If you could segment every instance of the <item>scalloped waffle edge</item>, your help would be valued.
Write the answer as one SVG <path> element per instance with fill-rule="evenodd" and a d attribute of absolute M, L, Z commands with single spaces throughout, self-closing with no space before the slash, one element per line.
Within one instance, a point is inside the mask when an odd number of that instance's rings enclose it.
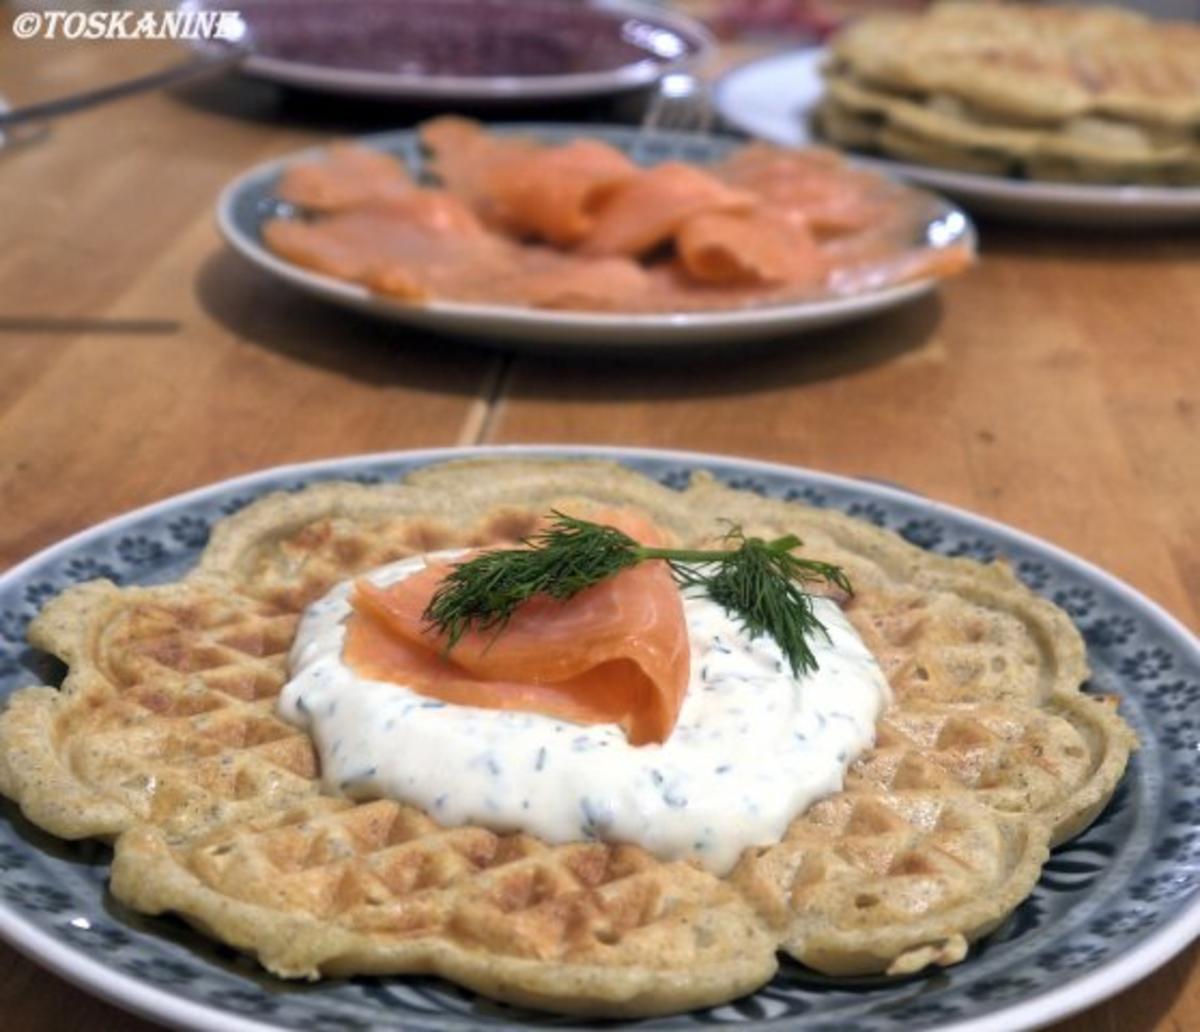
<path fill-rule="evenodd" d="M 1006 566 L 933 556 L 872 525 L 835 513 L 726 488 L 701 473 L 680 493 L 609 462 L 500 459 L 460 461 L 416 471 L 401 485 L 324 484 L 263 499 L 218 524 L 196 569 L 176 585 L 124 589 L 99 581 L 73 588 L 48 604 L 31 628 L 30 640 L 70 665 L 63 687 L 18 691 L 0 718 L 0 786 L 35 823 L 60 836 L 115 839 L 112 891 L 120 900 L 146 913 L 173 912 L 286 977 L 417 972 L 438 974 L 498 999 L 564 1013 L 622 1016 L 664 1013 L 713 1004 L 750 991 L 772 977 L 777 948 L 826 973 L 907 972 L 963 959 L 969 942 L 993 929 L 1032 889 L 1051 845 L 1082 831 L 1113 793 L 1135 739 L 1110 702 L 1080 693 L 1086 670 L 1082 641 L 1065 614 L 1021 585 Z M 877 726 L 877 746 L 851 767 L 844 789 L 795 819 L 781 843 L 749 849 L 725 880 L 683 863 L 664 863 L 633 847 L 589 843 L 550 847 L 528 836 L 439 826 L 416 810 L 389 802 L 353 803 L 324 794 L 308 737 L 273 715 L 292 629 L 303 606 L 348 575 L 415 552 L 516 539 L 552 505 L 640 507 L 683 544 L 714 538 L 731 519 L 756 534 L 799 533 L 810 553 L 845 566 L 858 591 L 847 612 L 884 667 L 896 700 Z"/>

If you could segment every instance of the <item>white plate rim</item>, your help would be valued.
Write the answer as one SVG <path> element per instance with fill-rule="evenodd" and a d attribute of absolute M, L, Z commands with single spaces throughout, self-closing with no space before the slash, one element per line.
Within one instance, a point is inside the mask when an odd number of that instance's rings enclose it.
<path fill-rule="evenodd" d="M 1165 628 L 1185 641 L 1195 637 L 1181 622 L 1153 600 L 1096 565 L 1044 539 L 994 519 L 888 485 L 777 462 L 721 453 L 611 445 L 558 444 L 506 444 L 418 449 L 348 455 L 269 467 L 203 485 L 104 520 L 53 544 L 0 573 L 0 586 L 24 576 L 27 571 L 96 537 L 152 516 L 159 510 L 196 501 L 211 491 L 253 487 L 257 482 L 290 475 L 301 476 L 362 463 L 395 461 L 426 464 L 457 459 L 524 456 L 662 460 L 689 466 L 732 463 L 746 470 L 776 476 L 801 476 L 814 482 L 866 491 L 911 504 L 915 498 L 934 513 L 971 522 L 1051 554 L 1056 561 L 1082 575 L 1094 579 L 1160 621 Z M 76 985 L 116 1005 L 177 1027 L 212 1032 L 271 1032 L 275 1027 L 195 1003 L 99 964 L 81 950 L 71 948 L 55 936 L 23 921 L 7 902 L 0 900 L 0 936 L 35 962 Z M 1166 963 L 1200 935 L 1200 898 L 1198 894 L 1167 923 L 1122 955 L 1081 978 L 1071 979 L 1060 987 L 985 1016 L 938 1026 L 938 1032 L 1005 1032 L 1042 1026 L 1112 997 Z"/>
<path fill-rule="evenodd" d="M 1110 205 L 1134 211 L 1148 209 L 1184 214 L 1200 213 L 1200 187 L 1170 187 L 1058 183 L 1024 180 L 944 169 L 912 163 L 855 154 L 855 161 L 888 171 L 893 175 L 965 197 L 1089 209 Z M 748 119 L 728 102 L 728 92 L 741 76 L 767 73 L 775 65 L 787 69 L 791 76 L 812 75 L 827 53 L 827 48 L 817 46 L 785 51 L 744 62 L 721 75 L 711 88 L 714 108 L 726 122 L 751 135 L 762 135 L 762 122 Z M 774 137 L 774 141 L 792 146 L 820 142 L 811 137 L 803 123 L 797 119 L 795 124 L 796 134 L 790 138 Z"/>

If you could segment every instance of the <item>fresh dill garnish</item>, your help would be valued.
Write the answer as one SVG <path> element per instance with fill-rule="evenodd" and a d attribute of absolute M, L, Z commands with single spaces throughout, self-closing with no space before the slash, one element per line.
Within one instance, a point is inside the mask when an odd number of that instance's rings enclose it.
<path fill-rule="evenodd" d="M 769 541 L 744 535 L 736 525 L 726 533 L 724 549 L 682 549 L 644 546 L 618 529 L 552 511 L 553 521 L 523 542 L 525 548 L 490 550 L 455 565 L 437 588 L 423 615 L 427 624 L 445 637 L 447 651 L 452 650 L 468 630 L 500 634 L 520 605 L 541 594 L 562 602 L 644 560 L 665 560 L 680 587 L 697 587 L 737 619 L 752 638 L 765 633 L 774 639 L 789 662 L 794 676 L 818 668 L 809 640 L 813 634 L 828 635 L 813 609 L 813 596 L 804 586 L 821 582 L 852 595 L 851 583 L 839 567 L 792 554 L 803 542 L 793 534 Z"/>

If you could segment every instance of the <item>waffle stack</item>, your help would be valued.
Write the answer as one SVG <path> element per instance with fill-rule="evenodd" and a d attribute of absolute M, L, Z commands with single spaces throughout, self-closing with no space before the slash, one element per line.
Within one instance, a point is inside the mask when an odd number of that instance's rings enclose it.
<path fill-rule="evenodd" d="M 566 1013 L 629 1016 L 677 1011 L 731 999 L 769 980 L 780 948 L 825 973 L 906 972 L 962 960 L 969 941 L 993 928 L 1030 892 L 1051 844 L 1081 830 L 1111 795 L 1134 742 L 1110 703 L 1079 694 L 1085 671 L 1082 643 L 1064 613 L 1022 588 L 1004 567 L 930 556 L 876 527 L 836 514 L 728 489 L 700 476 L 681 494 L 608 463 L 511 461 L 457 463 L 422 471 L 400 486 L 325 485 L 263 500 L 221 524 L 197 569 L 178 584 L 121 590 L 103 581 L 82 585 L 52 602 L 33 625 L 30 639 L 70 664 L 63 689 L 35 688 L 17 693 L 0 719 L 0 786 L 36 823 L 60 836 L 115 839 L 112 890 L 126 904 L 148 913 L 175 912 L 206 933 L 253 954 L 276 975 L 314 978 L 330 974 L 437 973 L 495 998 Z M 660 861 L 634 846 L 591 842 L 552 846 L 525 835 L 439 825 L 419 811 L 390 800 L 351 802 L 323 789 L 309 738 L 273 715 L 290 641 L 302 607 L 342 578 L 407 555 L 439 548 L 513 541 L 552 506 L 591 504 L 641 507 L 681 543 L 701 543 L 724 531 L 719 517 L 739 521 L 750 534 L 799 533 L 811 554 L 844 565 L 859 591 L 848 613 L 885 668 L 896 699 L 879 726 L 877 745 L 850 769 L 845 788 L 795 820 L 781 843 L 750 849 L 726 879 L 684 863 Z"/>
<path fill-rule="evenodd" d="M 920 14 L 882 13 L 863 18 L 835 37 L 824 73 L 826 92 L 814 116 L 817 132 L 835 143 L 908 161 L 970 172 L 1080 183 L 1186 185 L 1200 183 L 1200 25 L 1154 22 L 1130 11 L 1103 7 L 1028 7 L 1015 4 L 941 3 Z"/>

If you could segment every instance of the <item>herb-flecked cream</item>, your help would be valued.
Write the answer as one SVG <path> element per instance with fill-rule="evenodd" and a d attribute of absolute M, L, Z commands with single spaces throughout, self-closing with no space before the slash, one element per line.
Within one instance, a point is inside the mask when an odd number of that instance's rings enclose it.
<path fill-rule="evenodd" d="M 777 842 L 792 819 L 819 798 L 841 789 L 847 765 L 873 744 L 875 720 L 888 701 L 888 686 L 878 665 L 835 602 L 817 597 L 814 610 L 827 632 L 810 640 L 820 668 L 796 679 L 773 638 L 750 638 L 721 606 L 703 597 L 684 597 L 691 654 L 691 677 L 676 727 L 666 742 L 633 747 L 616 724 L 579 725 L 533 713 L 482 709 L 443 703 L 398 684 L 363 679 L 341 659 L 352 584 L 346 581 L 309 607 L 302 619 L 290 657 L 292 675 L 280 698 L 282 716 L 313 734 L 327 789 L 356 798 L 390 797 L 421 808 L 443 825 L 477 824 L 500 831 L 522 830 L 553 844 L 586 839 L 635 843 L 664 859 L 694 859 L 716 874 L 726 874 L 746 847 Z M 425 564 L 419 557 L 382 567 L 366 576 L 379 587 L 395 583 Z"/>

